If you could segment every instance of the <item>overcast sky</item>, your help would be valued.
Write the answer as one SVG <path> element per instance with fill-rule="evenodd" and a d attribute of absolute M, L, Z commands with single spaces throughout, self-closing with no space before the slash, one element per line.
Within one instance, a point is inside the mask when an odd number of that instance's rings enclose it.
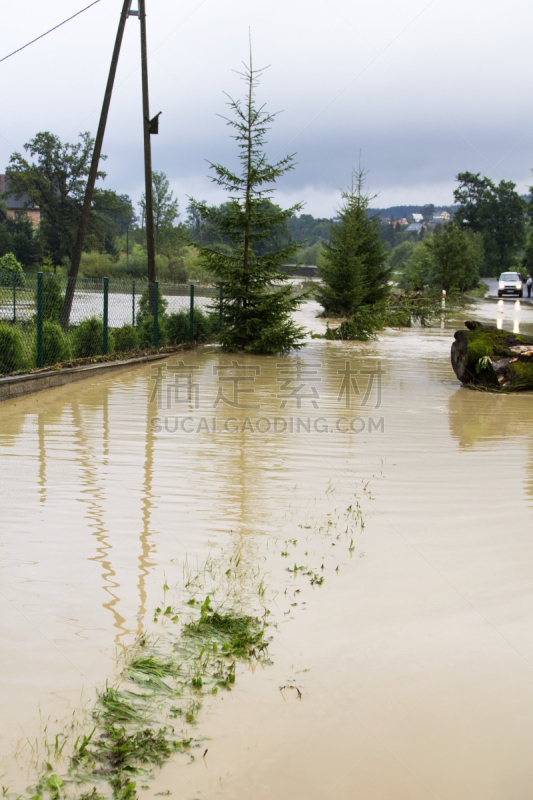
<path fill-rule="evenodd" d="M 455 174 L 467 170 L 514 181 L 522 194 L 533 180 L 533 60 L 531 42 L 533 7 L 531 0 L 476 0 L 385 0 L 361 3 L 343 0 L 146 0 L 149 50 L 150 112 L 162 111 L 159 136 L 152 137 L 153 167 L 167 173 L 184 213 L 188 195 L 218 203 L 224 198 L 209 180 L 206 159 L 235 166 L 235 146 L 220 115 L 226 113 L 224 91 L 238 98 L 244 89 L 234 71 L 248 55 L 248 28 L 252 33 L 255 66 L 269 65 L 257 94 L 270 111 L 282 111 L 269 134 L 267 152 L 271 160 L 295 151 L 298 167 L 278 184 L 277 201 L 283 205 L 303 200 L 307 213 L 331 217 L 361 153 L 362 163 L 368 171 L 368 188 L 380 198 L 373 205 L 452 203 Z M 10 156 L 39 131 L 49 130 L 72 142 L 80 131 L 96 131 L 122 0 L 101 0 L 97 5 L 34 45 L 0 64 L 0 171 L 7 165 Z M 108 155 L 105 185 L 138 200 L 143 184 L 139 22 L 130 16 L 127 25 L 103 150 Z M 0 37 L 0 58 L 87 5 L 90 0 L 28 0 L 3 4 Z"/>

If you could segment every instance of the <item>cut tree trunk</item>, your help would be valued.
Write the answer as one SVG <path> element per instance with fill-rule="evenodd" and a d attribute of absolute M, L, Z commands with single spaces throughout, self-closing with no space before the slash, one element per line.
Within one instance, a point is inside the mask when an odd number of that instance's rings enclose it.
<path fill-rule="evenodd" d="M 455 373 L 460 381 L 465 385 L 496 391 L 506 392 L 533 389 L 533 336 L 512 333 L 468 320 L 465 324 L 467 330 L 457 331 L 451 349 L 451 362 Z"/>

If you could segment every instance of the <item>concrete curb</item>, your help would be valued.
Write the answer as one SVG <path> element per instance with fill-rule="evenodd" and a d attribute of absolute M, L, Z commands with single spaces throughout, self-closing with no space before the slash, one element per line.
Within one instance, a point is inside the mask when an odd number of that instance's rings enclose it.
<path fill-rule="evenodd" d="M 72 383 L 81 380 L 98 376 L 109 371 L 158 360 L 189 351 L 184 349 L 183 351 L 176 350 L 118 361 L 104 362 L 41 372 L 0 378 L 0 402 L 44 390 Z"/>

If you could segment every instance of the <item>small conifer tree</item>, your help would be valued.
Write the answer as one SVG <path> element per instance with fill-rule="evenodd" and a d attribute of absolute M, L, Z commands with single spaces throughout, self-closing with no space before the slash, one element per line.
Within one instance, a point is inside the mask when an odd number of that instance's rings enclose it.
<path fill-rule="evenodd" d="M 272 165 L 267 162 L 264 151 L 265 137 L 276 114 L 270 114 L 256 104 L 255 91 L 264 69 L 253 70 L 251 51 L 250 60 L 239 74 L 246 83 L 247 90 L 245 101 L 235 100 L 228 96 L 232 119 L 224 118 L 234 132 L 241 168 L 237 173 L 219 164 L 209 163 L 214 172 L 213 181 L 228 192 L 229 200 L 221 208 L 192 200 L 190 207 L 199 217 L 215 226 L 226 246 L 196 244 L 203 265 L 220 279 L 221 296 L 215 308 L 221 322 L 219 340 L 225 350 L 260 354 L 277 354 L 301 347 L 304 332 L 292 321 L 291 314 L 300 303 L 294 295 L 288 277 L 280 268 L 298 250 L 298 242 L 290 242 L 282 247 L 269 246 L 277 230 L 302 207 L 300 203 L 284 211 L 270 200 L 275 181 L 294 167 L 292 154 Z"/>
<path fill-rule="evenodd" d="M 377 220 L 367 214 L 371 197 L 363 192 L 365 172 L 361 169 L 353 173 L 351 189 L 342 192 L 343 203 L 339 211 L 339 222 L 331 227 L 330 242 L 326 245 L 319 271 L 323 284 L 315 293 L 316 298 L 324 308 L 325 315 L 338 316 L 351 316 L 363 307 L 375 305 L 386 298 L 389 293 L 389 278 L 392 271 L 386 265 L 387 251 L 380 238 Z"/>

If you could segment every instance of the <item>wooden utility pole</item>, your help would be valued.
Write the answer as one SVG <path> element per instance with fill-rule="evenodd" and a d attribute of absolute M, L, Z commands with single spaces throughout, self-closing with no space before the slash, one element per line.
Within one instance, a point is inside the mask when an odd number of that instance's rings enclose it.
<path fill-rule="evenodd" d="M 141 33 L 141 55 L 143 122 L 144 140 L 145 191 L 145 199 L 146 233 L 148 265 L 148 280 L 151 285 L 156 280 L 155 259 L 155 245 L 153 203 L 152 174 L 151 152 L 149 103 L 147 46 L 145 0 L 139 0 L 139 13 Z M 149 293 L 150 309 L 152 312 L 154 303 L 152 288 Z"/>
<path fill-rule="evenodd" d="M 77 235 L 74 247 L 61 316 L 61 324 L 64 329 L 68 326 L 78 273 L 86 230 L 90 213 L 95 183 L 96 181 L 104 136 L 113 88 L 123 36 L 131 0 L 124 0 L 115 42 L 98 128 L 95 141 L 94 148 Z"/>

